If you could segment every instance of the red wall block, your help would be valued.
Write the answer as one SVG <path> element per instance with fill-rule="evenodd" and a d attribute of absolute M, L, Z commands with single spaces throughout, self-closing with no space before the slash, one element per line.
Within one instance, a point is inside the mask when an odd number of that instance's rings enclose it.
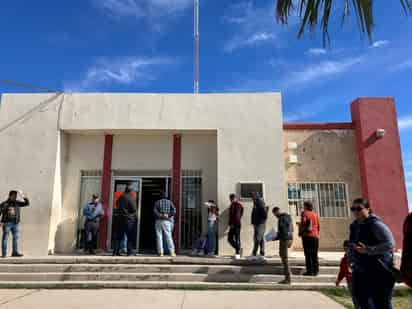
<path fill-rule="evenodd" d="M 383 219 L 385 223 L 389 225 L 396 239 L 397 247 L 400 247 L 402 243 L 402 223 L 408 213 L 408 206 L 402 159 L 399 134 L 397 122 L 397 115 L 393 98 L 359 98 L 353 102 L 351 106 L 352 120 L 355 126 L 358 156 L 359 158 L 363 197 L 368 199 L 374 212 Z M 385 129 L 385 134 L 383 138 L 377 138 L 376 133 L 376 129 Z"/>

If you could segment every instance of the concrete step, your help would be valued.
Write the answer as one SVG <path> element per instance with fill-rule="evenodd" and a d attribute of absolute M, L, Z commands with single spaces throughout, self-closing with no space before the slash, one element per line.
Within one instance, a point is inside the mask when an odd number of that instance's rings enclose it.
<path fill-rule="evenodd" d="M 53 273 L 67 272 L 114 273 L 184 273 L 209 274 L 283 274 L 283 268 L 278 265 L 250 265 L 246 266 L 226 265 L 200 265 L 192 264 L 188 265 L 146 264 L 57 264 L 0 264 L 0 273 L 42 273 L 55 272 Z M 339 267 L 329 266 L 325 266 L 320 269 L 320 275 L 335 275 L 339 272 Z M 304 266 L 292 266 L 291 270 L 294 275 L 301 275 L 305 270 Z"/>
<path fill-rule="evenodd" d="M 160 282 L 164 281 L 171 282 L 209 282 L 256 283 L 272 283 L 280 281 L 284 278 L 282 275 L 250 274 L 234 274 L 226 273 L 204 274 L 182 273 L 88 273 L 77 273 L 69 272 L 67 273 L 0 273 L 0 281 L 16 282 L 25 281 L 36 281 L 40 282 L 49 281 L 115 281 L 132 282 L 139 281 L 143 282 L 152 281 Z M 334 275 L 320 275 L 316 277 L 300 276 L 293 276 L 293 281 L 297 283 L 332 283 L 336 280 Z"/>
<path fill-rule="evenodd" d="M 170 257 L 146 256 L 116 257 L 113 257 L 109 255 L 103 255 L 101 256 L 51 256 L 38 258 L 34 257 L 12 258 L 0 259 L 0 265 L 5 264 L 90 264 L 160 264 L 183 265 L 233 265 L 238 266 L 261 265 L 281 265 L 281 260 L 277 257 L 270 257 L 265 261 L 256 260 L 255 262 L 245 258 L 236 261 L 229 257 L 219 257 L 215 258 L 195 257 L 184 256 Z M 319 259 L 320 266 L 339 266 L 339 260 L 333 260 Z M 290 258 L 289 262 L 291 266 L 304 266 L 304 259 L 298 259 Z"/>
<path fill-rule="evenodd" d="M 322 289 L 334 287 L 334 283 L 294 283 L 291 285 L 282 285 L 271 283 L 229 283 L 199 282 L 189 282 L 145 281 L 136 281 L 134 282 L 126 281 L 45 281 L 41 282 L 35 281 L 0 281 L 0 289 L 87 289 L 175 289 L 198 290 L 322 290 Z"/>

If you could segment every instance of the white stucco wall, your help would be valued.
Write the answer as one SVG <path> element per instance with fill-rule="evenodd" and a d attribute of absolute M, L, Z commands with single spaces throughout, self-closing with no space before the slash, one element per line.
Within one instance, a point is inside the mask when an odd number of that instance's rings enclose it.
<path fill-rule="evenodd" d="M 191 154 L 203 155 L 202 159 L 209 172 L 212 161 L 210 156 L 200 150 L 213 144 L 211 140 L 200 146 L 187 141 L 197 139 L 189 134 L 215 131 L 217 164 L 216 176 L 211 172 L 208 178 L 217 178 L 217 199 L 223 215 L 220 225 L 220 253 L 232 252 L 226 241 L 228 194 L 236 191 L 238 181 L 263 181 L 265 185 L 266 201 L 271 205 L 275 204 L 287 209 L 282 147 L 282 118 L 280 94 L 274 93 L 258 94 L 68 94 L 64 96 L 64 101 L 59 118 L 57 102 L 45 111 L 37 112 L 25 123 L 10 128 L 8 135 L 1 132 L 0 142 L 11 145 L 10 150 L 1 154 L 0 166 L 9 177 L 0 180 L 0 190 L 7 191 L 10 187 L 21 186 L 34 197 L 31 218 L 24 216 L 23 230 L 23 243 L 26 249 L 33 248 L 33 253 L 46 254 L 50 237 L 49 233 L 55 175 L 58 136 L 57 121 L 60 117 L 59 128 L 69 135 L 66 161 L 62 162 L 63 174 L 61 221 L 56 230 L 64 235 L 75 235 L 71 221 L 77 214 L 80 185 L 80 170 L 101 169 L 103 154 L 103 133 L 115 134 L 113 153 L 113 169 L 130 167 L 125 163 L 130 162 L 127 154 L 120 150 L 116 150 L 116 139 L 119 147 L 134 147 L 125 141 L 122 146 L 121 140 L 129 138 L 119 134 L 146 134 L 151 131 L 164 131 L 183 134 L 182 157 L 182 168 L 189 169 L 197 159 L 190 160 Z M 13 116 L 19 115 L 50 95 L 10 95 L 3 95 L 3 105 L 0 111 L 0 126 Z M 242 234 L 246 254 L 252 249 L 250 221 L 251 202 L 244 202 L 246 208 Z M 166 151 L 156 159 L 171 168 L 171 158 L 165 162 L 161 156 L 171 155 L 171 140 L 156 145 Z M 69 237 L 61 242 L 62 250 L 70 248 L 74 239 Z M 20 163 L 17 176 L 11 165 L 16 161 Z M 99 134 L 101 138 L 83 136 L 78 134 Z M 14 136 L 21 138 L 21 143 L 14 143 Z M 212 184 L 206 194 L 213 196 Z M 189 133 L 186 143 L 184 136 Z M 154 153 L 146 153 L 152 158 Z"/>

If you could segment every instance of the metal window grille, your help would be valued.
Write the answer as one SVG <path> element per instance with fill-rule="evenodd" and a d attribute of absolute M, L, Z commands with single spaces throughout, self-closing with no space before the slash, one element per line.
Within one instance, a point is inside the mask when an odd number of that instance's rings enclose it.
<path fill-rule="evenodd" d="M 303 203 L 306 201 L 311 201 L 320 217 L 331 218 L 344 218 L 349 217 L 349 209 L 348 202 L 347 185 L 344 183 L 335 182 L 327 183 L 316 183 L 307 182 L 303 183 L 288 183 L 288 200 L 290 213 L 294 215 L 299 216 L 303 209 Z"/>
<path fill-rule="evenodd" d="M 193 246 L 196 240 L 201 234 L 202 210 L 202 180 L 201 171 L 182 171 L 181 208 L 181 248 L 184 249 L 191 249 Z"/>
<path fill-rule="evenodd" d="M 79 203 L 78 220 L 77 235 L 77 239 L 76 243 L 77 248 L 84 248 L 84 223 L 83 209 L 87 203 L 91 201 L 92 194 L 101 194 L 101 185 L 102 181 L 101 172 L 97 171 L 82 171 L 80 197 Z"/>

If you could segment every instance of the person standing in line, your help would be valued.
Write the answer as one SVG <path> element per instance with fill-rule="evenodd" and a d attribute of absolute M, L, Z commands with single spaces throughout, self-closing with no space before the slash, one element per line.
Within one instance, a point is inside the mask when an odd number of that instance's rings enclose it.
<path fill-rule="evenodd" d="M 24 257 L 18 250 L 19 230 L 19 225 L 21 217 L 20 208 L 29 206 L 30 204 L 28 198 L 20 191 L 11 190 L 9 193 L 8 199 L 0 204 L 0 208 L 1 224 L 3 226 L 2 245 L 2 258 L 6 258 L 7 254 L 7 245 L 9 233 L 11 232 L 13 237 L 12 250 L 12 257 Z M 19 193 L 21 197 L 21 200 L 17 200 Z"/>
<path fill-rule="evenodd" d="M 352 275 L 352 286 L 354 299 L 361 309 L 392 309 L 392 294 L 395 282 L 391 268 L 393 264 L 393 253 L 395 246 L 395 242 L 392 233 L 386 224 L 379 218 L 373 214 L 369 203 L 366 199 L 360 198 L 354 200 L 351 210 L 355 220 L 350 226 L 350 235 L 349 240 L 350 244 L 349 261 L 353 270 Z"/>
<path fill-rule="evenodd" d="M 403 248 L 401 266 L 401 270 L 402 278 L 405 284 L 412 288 L 412 211 L 405 220 L 403 227 Z"/>
<path fill-rule="evenodd" d="M 347 287 L 352 296 L 353 303 L 356 309 L 360 308 L 359 307 L 356 302 L 355 298 L 353 297 L 352 278 L 352 269 L 349 263 L 349 259 L 348 257 L 350 248 L 350 244 L 349 240 L 345 240 L 343 244 L 343 247 L 345 254 L 341 260 L 340 264 L 340 268 L 336 281 L 336 287 L 340 287 L 339 286 L 343 279 L 345 279 L 347 284 Z"/>
<path fill-rule="evenodd" d="M 306 272 L 302 275 L 309 276 L 317 276 L 319 272 L 319 264 L 318 255 L 319 243 L 320 225 L 318 215 L 314 212 L 314 208 L 312 202 L 308 201 L 304 201 L 304 210 L 301 215 L 301 220 L 299 224 L 299 234 L 302 238 L 302 242 L 304 250 L 306 268 Z"/>
<path fill-rule="evenodd" d="M 98 195 L 94 194 L 92 197 L 92 201 L 86 205 L 83 211 L 83 214 L 85 218 L 85 224 L 84 228 L 85 234 L 85 251 L 89 253 L 94 255 L 97 247 L 97 240 L 99 228 L 99 224 L 100 220 L 104 215 L 104 211 Z"/>
<path fill-rule="evenodd" d="M 119 230 L 119 234 L 117 235 L 116 248 L 116 255 L 120 255 L 120 242 L 124 239 L 124 235 L 127 234 L 127 255 L 131 256 L 136 247 L 137 227 L 137 206 L 136 197 L 132 193 L 132 188 L 128 185 L 125 190 L 123 195 L 118 198 L 117 203 L 117 211 Z"/>
<path fill-rule="evenodd" d="M 276 240 L 279 240 L 279 255 L 281 259 L 284 271 L 285 279 L 279 282 L 279 284 L 291 284 L 291 272 L 288 261 L 288 249 L 291 248 L 293 241 L 293 232 L 294 232 L 292 219 L 290 215 L 286 213 L 282 213 L 279 207 L 274 207 L 272 211 L 273 215 L 278 218 L 278 227 L 275 241 Z"/>
<path fill-rule="evenodd" d="M 213 200 L 209 200 L 205 205 L 207 206 L 208 210 L 208 237 L 207 235 L 208 242 L 208 248 L 207 252 L 208 256 L 213 256 L 215 255 L 217 234 L 218 227 L 219 211 L 217 206 Z"/>
<path fill-rule="evenodd" d="M 264 237 L 266 229 L 266 223 L 268 215 L 268 210 L 263 199 L 258 192 L 252 192 L 253 207 L 251 217 L 251 223 L 254 228 L 254 245 L 252 255 L 255 258 L 259 249 L 260 249 L 260 255 L 263 259 L 265 256 L 265 250 Z"/>
<path fill-rule="evenodd" d="M 240 237 L 241 227 L 241 222 L 244 210 L 242 205 L 237 199 L 235 194 L 231 193 L 229 197 L 231 203 L 229 210 L 229 226 L 228 241 L 231 246 L 235 249 L 235 254 L 234 259 L 240 259 L 242 254 L 241 241 Z"/>
<path fill-rule="evenodd" d="M 164 256 L 163 239 L 163 235 L 165 236 L 165 240 L 167 247 L 168 251 L 172 257 L 176 257 L 174 242 L 172 237 L 174 217 L 176 213 L 176 209 L 174 205 L 170 200 L 166 198 L 166 194 L 162 191 L 160 200 L 155 203 L 154 210 L 154 214 L 156 219 L 155 224 L 156 235 L 157 241 L 157 250 L 160 257 Z"/>

